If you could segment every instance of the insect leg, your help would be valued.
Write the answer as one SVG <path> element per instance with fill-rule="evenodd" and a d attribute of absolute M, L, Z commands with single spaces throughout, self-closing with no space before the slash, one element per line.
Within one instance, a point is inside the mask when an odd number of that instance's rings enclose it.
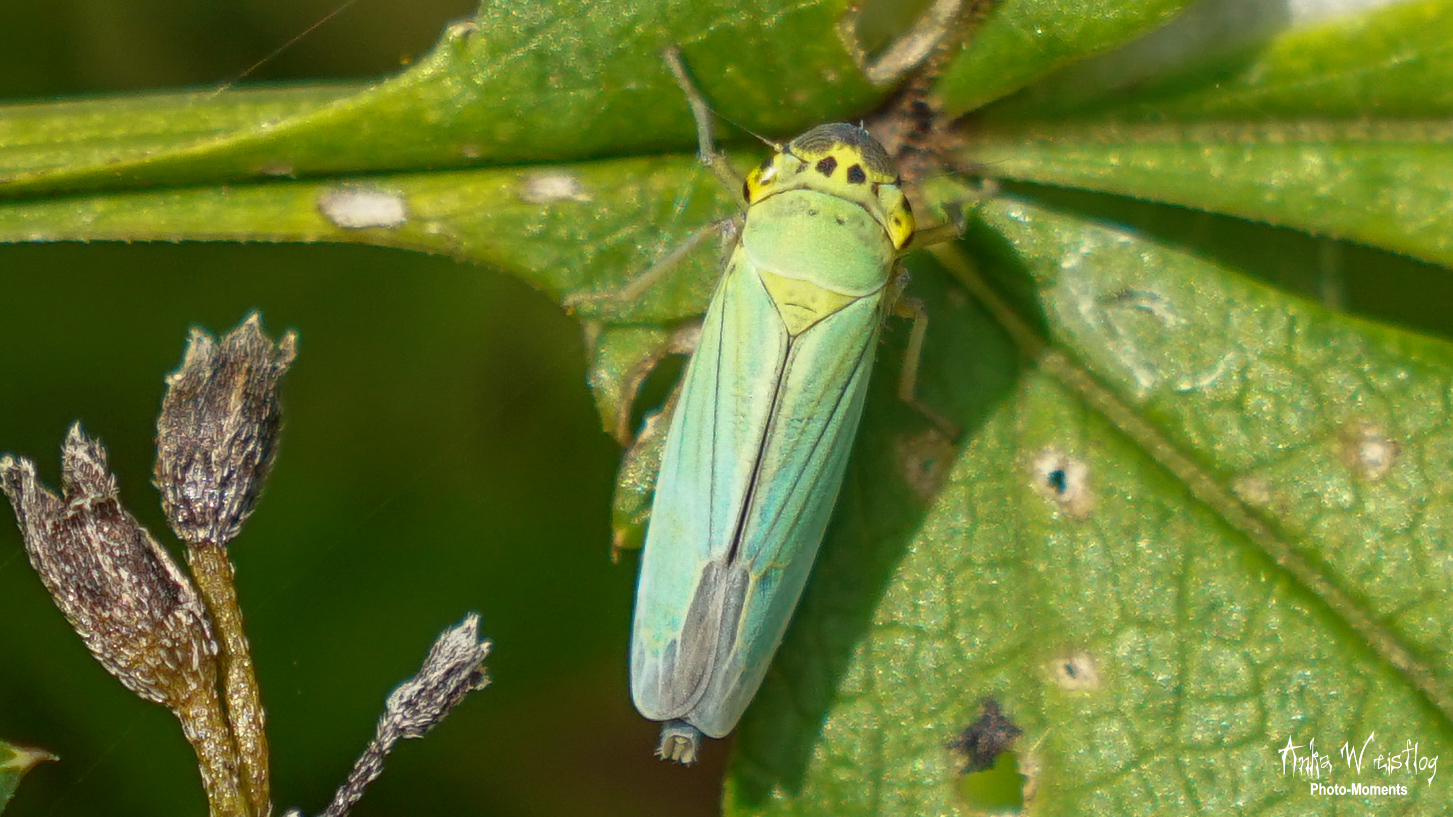
<path fill-rule="evenodd" d="M 712 112 L 704 97 L 691 81 L 687 73 L 678 48 L 673 46 L 663 51 L 663 56 L 674 79 L 686 97 L 695 121 L 698 137 L 698 154 L 700 159 L 733 194 L 739 195 L 743 185 L 743 180 L 715 147 L 712 124 Z"/>
<path fill-rule="evenodd" d="M 909 341 L 900 372 L 897 391 L 899 398 L 922 414 L 950 439 L 957 439 L 962 430 L 960 426 L 926 405 L 917 396 L 917 378 L 928 321 L 927 311 L 921 302 L 909 296 L 900 296 L 894 304 L 893 311 L 896 316 L 912 318 L 913 322 Z"/>
<path fill-rule="evenodd" d="M 587 293 L 572 293 L 562 299 L 562 304 L 568 312 L 583 304 L 610 302 L 628 303 L 638 298 L 693 252 L 714 235 L 725 236 L 729 244 L 736 236 L 736 216 L 705 224 L 694 231 L 668 253 L 618 289 L 603 292 Z"/>

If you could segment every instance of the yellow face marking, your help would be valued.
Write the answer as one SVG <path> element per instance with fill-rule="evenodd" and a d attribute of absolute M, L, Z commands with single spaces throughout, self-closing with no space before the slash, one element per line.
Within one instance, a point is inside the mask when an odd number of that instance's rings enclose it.
<path fill-rule="evenodd" d="M 901 188 L 897 171 L 884 149 L 864 130 L 856 126 L 839 123 L 819 126 L 794 139 L 749 174 L 744 185 L 744 194 L 750 206 L 772 195 L 790 190 L 809 189 L 830 194 L 860 204 L 882 225 L 895 249 L 902 250 L 915 230 L 914 217 Z"/>

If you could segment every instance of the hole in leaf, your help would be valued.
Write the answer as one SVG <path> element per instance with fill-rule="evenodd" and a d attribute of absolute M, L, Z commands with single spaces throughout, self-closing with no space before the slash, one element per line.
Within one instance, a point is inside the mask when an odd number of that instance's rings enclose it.
<path fill-rule="evenodd" d="M 1014 815 L 1023 813 L 1028 777 L 1020 772 L 1017 754 L 1011 751 L 1000 753 L 989 770 L 962 774 L 957 781 L 958 794 L 972 815 Z"/>
<path fill-rule="evenodd" d="M 1020 770 L 1018 753 L 1010 748 L 1023 731 L 1004 712 L 996 699 L 985 699 L 981 704 L 981 714 L 948 745 L 950 749 L 965 759 L 957 783 L 957 792 L 971 814 L 1016 814 L 1021 812 L 1025 799 L 1027 777 Z"/>

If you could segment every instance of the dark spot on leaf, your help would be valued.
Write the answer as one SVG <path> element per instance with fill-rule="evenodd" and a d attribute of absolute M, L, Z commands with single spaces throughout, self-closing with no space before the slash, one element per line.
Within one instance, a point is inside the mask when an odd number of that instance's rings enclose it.
<path fill-rule="evenodd" d="M 834 157 L 828 156 L 818 161 L 816 165 L 816 170 L 826 177 L 831 177 L 837 166 L 837 161 Z"/>
<path fill-rule="evenodd" d="M 1075 519 L 1082 519 L 1089 515 L 1092 504 L 1092 497 L 1089 484 L 1089 466 L 1084 461 L 1054 449 L 1046 449 L 1037 454 L 1031 464 L 1031 470 L 1034 490 L 1064 513 Z"/>
<path fill-rule="evenodd" d="M 895 459 L 905 481 L 923 503 L 931 502 L 940 489 L 954 460 L 955 447 L 952 439 L 936 428 L 932 427 L 921 433 L 902 437 L 896 441 L 894 447 Z"/>
<path fill-rule="evenodd" d="M 1008 750 L 1013 740 L 1023 734 L 1022 730 L 1004 714 L 998 702 L 990 697 L 982 700 L 980 716 L 962 730 L 958 736 L 947 745 L 950 750 L 962 753 L 966 759 L 960 773 L 966 774 L 986 770 L 992 767 L 1000 754 Z"/>
<path fill-rule="evenodd" d="M 1066 690 L 1079 691 L 1093 690 L 1100 686 L 1099 666 L 1093 656 L 1081 650 L 1072 652 L 1062 653 L 1050 661 L 1049 669 L 1057 685 Z"/>
<path fill-rule="evenodd" d="M 1056 494 L 1063 495 L 1066 489 L 1066 484 L 1067 478 L 1064 470 L 1058 468 L 1049 472 L 1046 482 Z"/>

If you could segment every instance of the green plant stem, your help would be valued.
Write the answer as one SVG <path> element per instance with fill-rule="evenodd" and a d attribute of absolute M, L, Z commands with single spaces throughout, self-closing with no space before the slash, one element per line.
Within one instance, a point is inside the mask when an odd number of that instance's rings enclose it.
<path fill-rule="evenodd" d="M 204 541 L 188 548 L 189 565 L 220 640 L 221 650 L 223 700 L 227 719 L 240 756 L 240 764 L 254 815 L 266 817 L 270 814 L 269 769 L 264 710 L 235 591 L 233 567 L 222 545 Z"/>

